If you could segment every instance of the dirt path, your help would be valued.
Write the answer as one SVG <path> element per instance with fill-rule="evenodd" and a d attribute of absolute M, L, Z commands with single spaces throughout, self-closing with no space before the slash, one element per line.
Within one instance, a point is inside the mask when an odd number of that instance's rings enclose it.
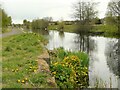
<path fill-rule="evenodd" d="M 8 37 L 9 36 L 18 34 L 23 33 L 23 29 L 21 28 L 13 28 L 12 31 L 1 34 L 0 33 L 0 38 Z"/>

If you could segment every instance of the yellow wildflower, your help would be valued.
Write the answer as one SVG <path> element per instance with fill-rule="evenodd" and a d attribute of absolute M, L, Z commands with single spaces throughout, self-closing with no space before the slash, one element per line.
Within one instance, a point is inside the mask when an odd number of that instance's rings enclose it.
<path fill-rule="evenodd" d="M 17 80 L 18 83 L 20 83 L 20 80 Z"/>
<path fill-rule="evenodd" d="M 51 72 L 55 75 L 57 73 L 55 72 Z"/>
<path fill-rule="evenodd" d="M 13 72 L 16 70 L 12 69 L 12 73 Z"/>
<path fill-rule="evenodd" d="M 59 63 L 57 62 L 55 63 L 53 64 L 56 65 Z"/>
<path fill-rule="evenodd" d="M 25 83 L 24 79 L 23 81 L 22 79 L 22 83 Z"/>
<path fill-rule="evenodd" d="M 32 69 L 32 67 L 28 67 L 31 69 Z"/>
<path fill-rule="evenodd" d="M 29 78 L 25 78 L 26 82 L 28 79 Z"/>
<path fill-rule="evenodd" d="M 17 72 L 19 69 L 16 69 Z"/>
<path fill-rule="evenodd" d="M 34 60 L 37 62 L 39 60 Z"/>
<path fill-rule="evenodd" d="M 37 70 L 34 70 L 35 73 Z"/>

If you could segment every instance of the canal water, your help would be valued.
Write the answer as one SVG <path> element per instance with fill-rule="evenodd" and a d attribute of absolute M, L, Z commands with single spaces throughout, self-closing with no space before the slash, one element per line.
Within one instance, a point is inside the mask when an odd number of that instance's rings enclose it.
<path fill-rule="evenodd" d="M 97 36 L 90 36 L 80 35 L 75 33 L 71 33 L 63 32 L 65 33 L 60 33 L 57 31 L 51 30 L 47 36 L 49 40 L 49 42 L 46 47 L 50 50 L 53 50 L 55 48 L 62 47 L 66 50 L 73 51 L 82 51 L 88 53 L 90 58 L 89 65 L 89 83 L 90 87 L 95 87 L 95 85 L 98 85 L 98 87 L 113 88 L 117 88 L 119 87 L 119 83 L 118 83 L 120 79 L 119 76 L 120 75 L 118 63 L 120 63 L 120 60 L 118 58 L 118 39 L 116 38 L 109 38 Z"/>

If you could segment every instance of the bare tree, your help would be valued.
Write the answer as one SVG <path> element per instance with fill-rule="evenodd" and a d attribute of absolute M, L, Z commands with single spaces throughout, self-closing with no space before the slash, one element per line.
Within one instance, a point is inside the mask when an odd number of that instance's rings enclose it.
<path fill-rule="evenodd" d="M 108 5 L 108 9 L 107 13 L 110 17 L 110 14 L 112 18 L 113 17 L 115 21 L 118 28 L 118 32 L 120 35 L 120 0 L 111 0 Z"/>
<path fill-rule="evenodd" d="M 108 5 L 108 9 L 110 13 L 111 11 L 112 15 L 119 16 L 120 16 L 120 0 L 113 0 L 115 1 L 111 0 Z"/>
<path fill-rule="evenodd" d="M 96 17 L 97 13 L 97 10 L 96 12 L 95 7 L 97 3 L 93 2 L 87 2 L 80 0 L 80 1 L 73 5 L 74 12 L 73 15 L 76 20 L 77 20 L 76 32 L 82 34 L 86 33 L 85 34 L 89 32 L 90 29 L 91 31 L 92 26 L 90 22 L 91 22 L 92 19 Z"/>
<path fill-rule="evenodd" d="M 80 1 L 75 4 L 74 5 L 73 9 L 75 10 L 74 15 L 75 18 L 81 22 L 86 21 L 88 22 L 96 16 L 97 12 L 94 8 L 96 7 L 94 6 L 98 3 L 90 2 Z"/>

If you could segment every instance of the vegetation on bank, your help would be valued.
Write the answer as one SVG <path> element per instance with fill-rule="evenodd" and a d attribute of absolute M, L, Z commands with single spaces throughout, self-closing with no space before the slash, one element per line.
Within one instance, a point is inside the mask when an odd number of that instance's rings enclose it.
<path fill-rule="evenodd" d="M 52 51 L 49 51 L 49 52 L 51 56 L 50 61 L 51 59 L 51 65 L 50 67 L 52 74 L 55 78 L 56 82 L 58 86 L 58 87 L 63 88 L 78 88 L 76 87 L 83 88 L 87 88 L 89 84 L 88 68 L 89 61 L 88 56 L 88 55 L 82 52 L 75 52 L 65 51 L 63 48 L 59 48 Z"/>
<path fill-rule="evenodd" d="M 45 88 L 52 87 L 47 84 L 47 78 L 51 77 L 50 76 L 49 74 L 45 73 L 40 73 L 38 69 L 38 62 L 37 57 L 42 53 L 43 49 L 41 43 L 46 43 L 47 41 L 43 36 L 31 33 L 25 33 L 27 34 L 23 34 L 7 37 L 8 38 L 3 38 L 2 49 L 2 87 L 5 88 L 39 88 Z"/>
<path fill-rule="evenodd" d="M 88 34 L 93 35 L 98 35 L 98 34 L 102 36 L 111 37 L 119 37 L 118 33 L 119 35 L 118 31 L 118 27 L 115 25 L 105 25 L 102 24 L 98 25 L 94 25 L 91 30 L 90 30 Z M 67 32 L 76 33 L 77 27 L 74 23 L 73 25 L 64 25 L 64 30 L 62 31 Z M 58 30 L 59 32 L 58 27 L 58 25 L 49 25 L 48 28 L 48 30 Z M 80 28 L 80 27 L 79 26 L 79 28 Z"/>

